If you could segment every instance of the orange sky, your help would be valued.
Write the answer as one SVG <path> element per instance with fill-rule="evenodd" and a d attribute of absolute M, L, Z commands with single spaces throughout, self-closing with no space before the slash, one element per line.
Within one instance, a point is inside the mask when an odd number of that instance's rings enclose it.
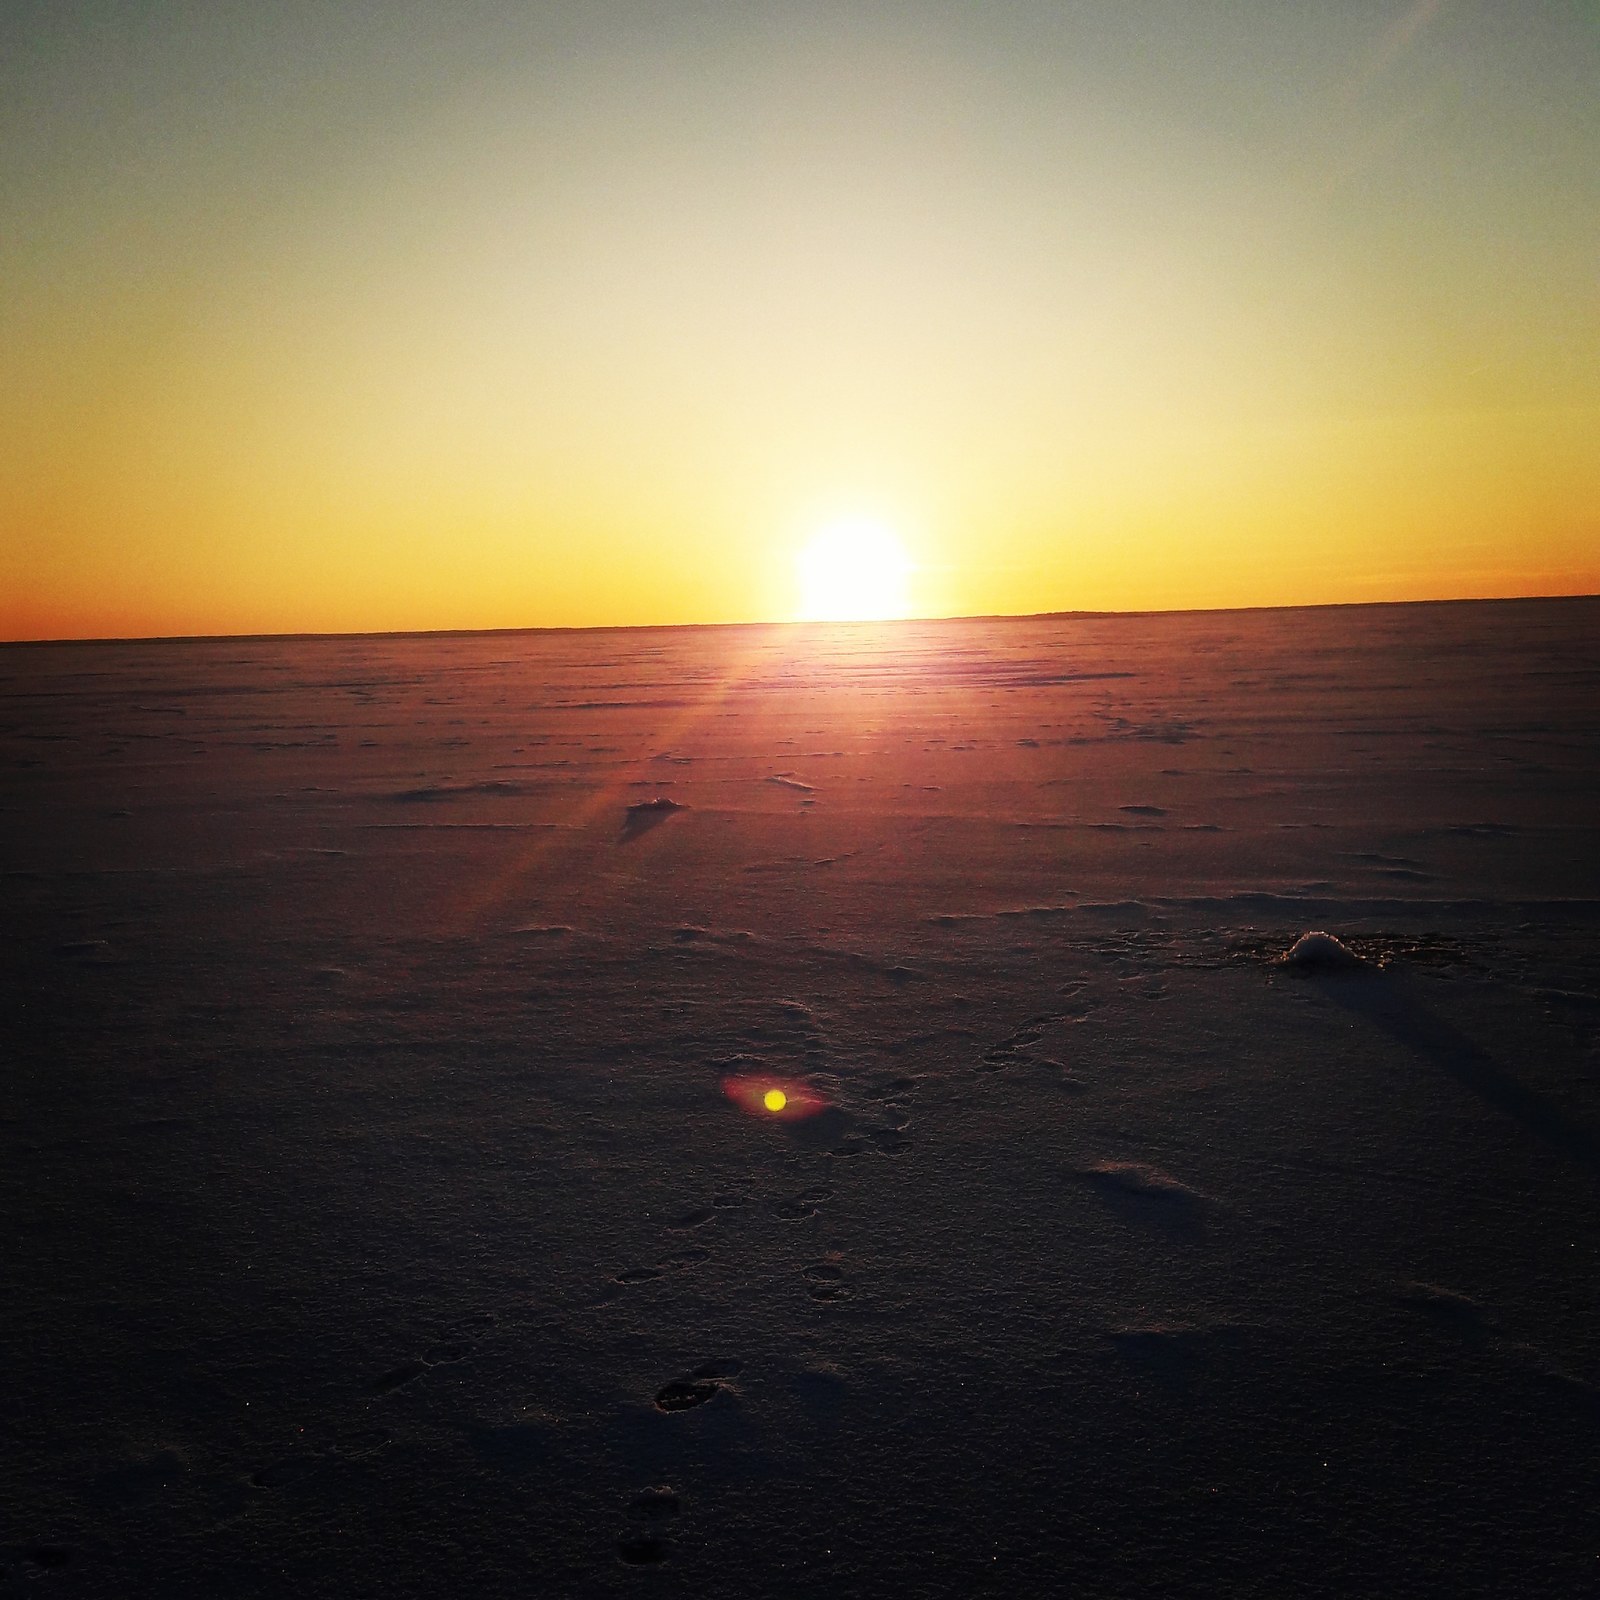
<path fill-rule="evenodd" d="M 1600 42 L 1574 5 L 993 0 L 991 4 L 528 5 L 469 0 L 436 16 L 387 5 L 75 4 L 9 7 L 0 42 L 0 638 L 745 620 L 795 614 L 797 549 L 833 518 L 868 515 L 896 530 L 912 558 L 911 605 L 922 614 L 1244 605 L 1600 590 L 1600 132 L 1591 106 Z"/>

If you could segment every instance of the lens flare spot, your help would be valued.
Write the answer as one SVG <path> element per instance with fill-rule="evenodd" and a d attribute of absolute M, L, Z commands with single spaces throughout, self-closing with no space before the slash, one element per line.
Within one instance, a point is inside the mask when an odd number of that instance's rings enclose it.
<path fill-rule="evenodd" d="M 747 1115 L 775 1119 L 782 1122 L 803 1121 L 826 1109 L 827 1103 L 814 1088 L 801 1080 L 760 1073 L 732 1073 L 722 1079 L 722 1089 L 727 1098 Z"/>

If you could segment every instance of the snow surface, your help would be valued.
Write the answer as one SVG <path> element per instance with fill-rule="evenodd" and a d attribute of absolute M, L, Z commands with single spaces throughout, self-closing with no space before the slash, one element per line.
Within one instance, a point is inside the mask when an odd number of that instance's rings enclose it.
<path fill-rule="evenodd" d="M 1576 601 L 994 622 L 0 648 L 0 1207 L 0 1596 L 828 1596 L 1577 1596 L 1593 1582 L 1600 1455 L 1600 603 Z M 1357 981 L 1299 982 L 1281 958 L 1307 929 L 1330 930 L 1369 964 Z"/>

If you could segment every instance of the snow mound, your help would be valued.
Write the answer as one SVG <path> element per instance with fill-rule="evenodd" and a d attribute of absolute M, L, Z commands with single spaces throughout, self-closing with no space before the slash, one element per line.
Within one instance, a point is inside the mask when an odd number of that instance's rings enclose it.
<path fill-rule="evenodd" d="M 1282 958 L 1283 963 L 1296 968 L 1317 970 L 1352 969 L 1363 967 L 1368 964 L 1333 934 L 1322 931 L 1308 931 L 1299 937 L 1291 948 Z"/>

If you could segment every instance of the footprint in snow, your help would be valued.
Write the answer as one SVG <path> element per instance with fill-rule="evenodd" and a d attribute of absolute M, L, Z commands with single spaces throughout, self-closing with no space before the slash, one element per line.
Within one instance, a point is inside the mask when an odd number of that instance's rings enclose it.
<path fill-rule="evenodd" d="M 799 1195 L 778 1200 L 772 1206 L 772 1213 L 782 1221 L 796 1221 L 815 1216 L 822 1205 L 834 1195 L 833 1189 L 824 1186 L 813 1189 Z"/>
<path fill-rule="evenodd" d="M 380 1375 L 369 1387 L 369 1393 L 375 1396 L 391 1393 L 409 1385 L 436 1365 L 451 1364 L 464 1360 L 470 1348 L 462 1343 L 433 1345 L 419 1360 L 403 1363 Z"/>
<path fill-rule="evenodd" d="M 812 1263 L 803 1269 L 803 1276 L 809 1280 L 808 1292 L 813 1299 L 823 1303 L 835 1303 L 852 1298 L 854 1291 L 845 1280 L 844 1269 L 837 1262 L 825 1260 Z"/>
<path fill-rule="evenodd" d="M 695 1369 L 686 1377 L 671 1381 L 658 1390 L 654 1400 L 656 1409 L 669 1414 L 690 1410 L 705 1404 L 716 1398 L 743 1369 L 743 1363 L 735 1358 L 705 1363 Z"/>
<path fill-rule="evenodd" d="M 628 1565 L 652 1565 L 661 1563 L 669 1557 L 672 1547 L 661 1531 L 681 1514 L 683 1508 L 680 1496 L 668 1485 L 657 1485 L 641 1491 L 632 1497 L 628 1507 L 629 1516 L 647 1525 L 642 1528 L 631 1530 L 617 1541 L 618 1558 Z"/>

